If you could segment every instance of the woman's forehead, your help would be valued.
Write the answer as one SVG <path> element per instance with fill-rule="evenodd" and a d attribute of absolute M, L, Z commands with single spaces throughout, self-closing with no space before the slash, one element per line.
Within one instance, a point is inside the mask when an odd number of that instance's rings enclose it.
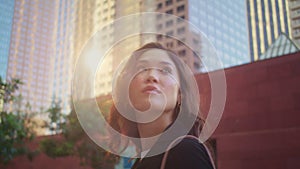
<path fill-rule="evenodd" d="M 138 57 L 137 60 L 138 62 L 143 63 L 158 63 L 162 64 L 171 65 L 175 66 L 175 65 L 172 60 L 168 54 L 168 52 L 164 50 L 158 49 L 148 49 L 147 51 L 143 52 L 143 54 Z"/>

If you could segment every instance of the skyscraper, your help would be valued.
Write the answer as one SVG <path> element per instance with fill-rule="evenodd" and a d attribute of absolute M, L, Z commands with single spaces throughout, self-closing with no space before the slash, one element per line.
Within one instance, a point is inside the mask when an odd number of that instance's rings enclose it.
<path fill-rule="evenodd" d="M 9 52 L 10 43 L 12 24 L 13 24 L 14 4 L 14 0 L 8 1 L 4 0 L 0 0 L 0 46 L 0 76 L 4 82 L 6 79 L 6 75 L 8 62 Z"/>
<path fill-rule="evenodd" d="M 178 54 L 186 64 L 190 67 L 193 72 L 197 72 L 201 69 L 200 61 L 199 57 L 195 54 L 201 51 L 195 51 L 189 50 L 182 44 L 189 42 L 195 42 L 190 44 L 199 45 L 200 40 L 198 35 L 192 36 L 190 25 L 185 22 L 184 23 L 184 19 L 189 19 L 189 10 L 188 0 L 179 0 L 175 1 L 171 0 L 157 0 L 157 7 L 156 11 L 162 13 L 166 13 L 167 15 L 157 15 L 156 20 L 157 30 L 163 34 L 157 36 L 157 40 L 163 44 L 168 48 L 170 48 Z M 179 18 L 168 16 L 168 14 L 177 16 Z"/>
<path fill-rule="evenodd" d="M 239 0 L 229 1 L 227 2 L 219 0 L 214 1 L 204 0 L 157 0 L 157 11 L 176 15 L 189 21 L 193 25 L 197 27 L 200 31 L 206 35 L 216 49 L 216 51 L 224 67 L 228 67 L 249 62 L 250 60 L 248 53 L 248 45 L 246 21 L 246 14 L 245 16 L 246 7 L 244 2 Z M 183 38 L 187 35 L 183 32 L 187 32 L 189 28 L 186 28 L 181 24 L 182 20 L 174 21 L 167 21 L 163 27 L 161 28 L 167 30 L 167 34 L 182 34 L 182 39 L 180 39 L 183 43 L 189 39 Z M 189 64 L 195 71 L 200 68 L 198 57 L 193 57 L 193 54 L 185 54 L 190 57 L 184 59 L 188 60 Z M 202 44 L 201 39 L 190 39 L 197 45 Z M 182 44 L 178 43 L 179 44 L 170 44 L 166 46 L 172 45 L 176 48 L 180 48 Z M 209 56 L 199 56 L 202 57 L 206 57 L 209 61 Z M 181 50 L 182 55 L 186 53 Z M 200 51 L 193 51 L 197 53 Z M 214 69 L 218 69 L 218 66 Z M 211 67 L 212 71 L 214 68 Z"/>
<path fill-rule="evenodd" d="M 216 49 L 217 53 L 220 58 L 220 60 L 225 68 L 250 62 L 248 46 L 247 30 L 246 23 L 246 7 L 244 1 L 238 0 L 227 1 L 217 0 L 213 1 L 205 0 L 189 0 L 189 21 L 197 27 L 203 32 L 212 43 Z M 205 57 L 210 57 L 208 56 L 202 56 Z"/>
<path fill-rule="evenodd" d="M 85 81 L 85 78 L 93 78 L 94 82 L 94 90 L 89 87 L 82 89 L 82 93 L 91 93 L 91 96 L 105 95 L 110 93 L 112 89 L 112 78 L 114 71 L 118 64 L 126 55 L 124 51 L 120 54 L 118 43 L 119 38 L 123 36 L 122 33 L 127 33 L 133 30 L 138 31 L 143 29 L 140 25 L 140 23 L 135 20 L 129 23 L 125 23 L 121 26 L 122 22 L 115 21 L 125 16 L 132 14 L 137 14 L 135 18 L 138 18 L 138 13 L 148 9 L 152 1 L 146 0 L 147 1 L 119 0 L 106 0 L 88 1 L 78 0 L 76 3 L 76 14 L 77 16 L 75 22 L 74 51 L 75 61 L 82 54 L 84 47 L 88 48 L 91 43 L 97 34 L 97 40 L 94 42 L 99 50 L 112 48 L 108 51 L 101 51 L 107 55 L 103 56 L 96 56 L 93 61 L 89 60 L 88 62 L 99 62 L 98 68 L 95 77 L 86 77 L 90 74 L 87 73 L 80 75 L 82 80 Z M 144 41 L 139 35 L 124 39 L 122 44 L 126 44 L 126 47 L 120 47 L 128 52 L 131 52 L 139 47 Z M 89 65 L 85 66 L 88 70 Z M 103 61 L 99 58 L 103 57 Z M 91 72 L 92 75 L 95 72 Z"/>
<path fill-rule="evenodd" d="M 184 19 L 189 20 L 191 24 L 197 27 L 203 32 L 216 48 L 221 62 L 227 67 L 249 62 L 250 60 L 248 46 L 246 19 L 246 7 L 244 3 L 237 0 L 233 3 L 220 1 L 215 2 L 204 0 L 199 1 L 193 0 L 166 0 L 148 1 L 117 0 L 87 1 L 77 0 L 77 16 L 75 28 L 74 49 L 76 58 L 80 55 L 81 49 L 88 40 L 98 30 L 102 31 L 103 36 L 101 40 L 107 45 L 112 47 L 112 49 L 103 62 L 101 66 L 102 71 L 97 72 L 95 80 L 95 89 L 96 95 L 105 94 L 109 94 L 111 90 L 112 75 L 118 63 L 131 52 L 150 39 L 143 39 L 143 35 L 137 35 L 126 38 L 121 42 L 115 43 L 119 38 L 123 32 L 134 30 L 137 32 L 143 32 L 144 28 L 139 20 L 132 20 L 131 22 L 119 27 L 115 25 L 105 28 L 111 22 L 119 19 L 125 15 L 136 14 L 130 18 L 139 18 L 139 12 L 153 12 L 153 11 L 170 14 L 177 15 L 178 18 L 173 17 L 160 20 L 159 15 L 153 20 L 153 24 L 149 22 L 148 27 L 153 26 L 160 32 L 167 36 L 156 35 L 156 38 L 166 46 L 175 50 L 180 56 L 192 69 L 192 71 L 197 72 L 201 70 L 201 62 L 200 57 L 204 57 L 209 58 L 210 56 L 199 56 L 202 40 L 195 34 L 191 33 L 190 29 L 184 21 Z M 196 51 L 186 50 L 183 44 L 189 42 L 197 46 Z M 175 35 L 180 38 L 176 41 L 167 37 Z M 120 54 L 120 48 L 125 51 Z M 121 45 L 126 43 L 126 47 Z M 221 68 L 217 66 L 215 69 Z"/>
<path fill-rule="evenodd" d="M 7 76 L 21 79 L 25 83 L 20 86 L 19 92 L 24 98 L 22 103 L 23 107 L 28 101 L 32 107 L 32 111 L 40 112 L 40 108 L 48 108 L 51 102 L 50 91 L 53 77 L 51 75 L 53 70 L 51 66 L 51 59 L 54 54 L 54 37 L 53 30 L 55 30 L 55 26 L 54 21 L 56 20 L 55 15 L 55 1 L 24 0 L 15 0 L 13 24 L 11 35 L 10 51 L 8 65 Z M 9 105 L 10 108 L 15 105 Z"/>
<path fill-rule="evenodd" d="M 280 34 L 284 33 L 291 37 L 291 33 L 289 15 L 289 6 L 287 0 L 248 0 L 246 1 L 247 7 L 248 28 L 249 34 L 249 44 L 251 60 L 253 61 L 258 60 L 260 55 L 264 53 L 265 51 Z"/>
<path fill-rule="evenodd" d="M 50 90 L 51 101 L 59 103 L 61 107 L 63 112 L 66 113 L 70 112 L 71 94 L 71 83 L 74 63 L 73 58 L 74 47 L 73 45 L 75 14 L 75 2 L 67 0 L 57 0 L 55 6 L 55 10 L 54 14 L 55 16 L 55 20 L 53 20 L 54 27 L 53 32 L 53 40 L 54 46 L 53 51 L 53 55 L 51 58 L 51 73 L 51 77 L 53 78 L 52 83 Z"/>
<path fill-rule="evenodd" d="M 106 43 L 101 43 L 101 46 L 98 46 L 99 50 L 104 49 L 111 45 L 113 40 L 113 28 L 108 26 L 111 22 L 115 19 L 116 0 L 97 0 L 93 1 L 77 0 L 76 3 L 76 17 L 75 21 L 74 44 L 74 56 L 73 54 L 74 66 L 76 63 L 78 58 L 82 54 L 82 50 L 86 47 L 87 44 L 93 37 L 98 31 L 102 31 L 101 35 L 100 40 Z M 112 58 L 106 57 L 105 62 L 100 66 L 105 67 L 103 71 L 97 71 L 96 77 L 86 77 L 90 74 L 87 73 L 80 75 L 82 80 L 85 81 L 85 78 L 92 78 L 95 80 L 94 87 L 94 93 L 92 93 L 93 90 L 89 87 L 80 90 L 84 93 L 90 93 L 90 98 L 92 95 L 107 94 L 111 90 L 111 86 L 109 85 L 111 81 Z M 94 60 L 89 60 L 88 62 L 100 62 L 100 56 Z M 88 69 L 90 65 L 86 65 L 84 69 Z M 95 42 L 96 45 L 99 42 Z"/>
<path fill-rule="evenodd" d="M 291 29 L 292 39 L 298 44 L 296 45 L 300 45 L 300 1 L 296 0 L 289 0 L 289 9 L 290 9 L 289 13 L 290 17 Z"/>

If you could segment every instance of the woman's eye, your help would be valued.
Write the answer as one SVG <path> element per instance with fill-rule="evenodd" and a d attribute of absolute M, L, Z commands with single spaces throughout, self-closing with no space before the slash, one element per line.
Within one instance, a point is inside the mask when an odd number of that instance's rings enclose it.
<path fill-rule="evenodd" d="M 138 72 L 143 72 L 149 70 L 149 68 L 142 66 L 138 66 L 140 67 L 137 67 Z"/>
<path fill-rule="evenodd" d="M 148 71 L 150 69 L 148 68 L 142 68 L 141 71 Z"/>
<path fill-rule="evenodd" d="M 159 70 L 161 70 L 161 72 L 166 73 L 172 73 L 172 69 L 167 67 L 164 68 Z"/>

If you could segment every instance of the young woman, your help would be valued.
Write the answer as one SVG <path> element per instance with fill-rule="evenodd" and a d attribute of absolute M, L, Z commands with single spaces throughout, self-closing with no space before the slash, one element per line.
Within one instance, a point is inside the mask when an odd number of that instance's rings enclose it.
<path fill-rule="evenodd" d="M 109 124 L 122 135 L 130 137 L 136 148 L 138 158 L 132 168 L 135 169 L 157 169 L 161 168 L 172 169 L 181 169 L 185 168 L 194 169 L 213 169 L 214 165 L 205 145 L 199 142 L 197 138 L 200 134 L 203 123 L 198 114 L 199 110 L 199 104 L 198 91 L 195 85 L 193 75 L 190 70 L 175 53 L 165 48 L 158 43 L 149 43 L 134 52 L 123 68 L 118 78 L 114 83 L 114 87 L 115 93 L 113 94 L 114 104 L 111 109 L 109 120 Z M 120 135 L 114 135 L 114 140 L 122 139 Z M 121 141 L 113 143 L 121 143 Z"/>

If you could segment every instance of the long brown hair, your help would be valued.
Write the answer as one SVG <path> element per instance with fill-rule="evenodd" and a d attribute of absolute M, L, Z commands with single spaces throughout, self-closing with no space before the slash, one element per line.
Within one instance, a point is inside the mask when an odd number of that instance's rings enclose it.
<path fill-rule="evenodd" d="M 118 92 L 119 92 L 120 96 L 124 96 L 121 93 L 125 91 L 122 85 L 122 78 L 126 79 L 127 78 L 125 74 L 129 72 L 133 67 L 138 59 L 138 57 L 148 50 L 153 49 L 159 49 L 163 50 L 167 52 L 169 56 L 176 66 L 179 76 L 181 89 L 185 89 L 180 91 L 181 99 L 185 99 L 185 101 L 177 102 L 177 103 L 174 109 L 174 120 L 176 119 L 181 109 L 183 109 L 186 114 L 192 118 L 196 119 L 193 125 L 188 134 L 194 136 L 199 137 L 201 131 L 205 121 L 200 118 L 200 112 L 192 112 L 192 110 L 199 110 L 198 104 L 193 104 L 195 101 L 190 99 L 194 97 L 186 97 L 192 95 L 196 95 L 198 91 L 192 91 L 193 89 L 189 83 L 191 78 L 194 78 L 192 73 L 186 73 L 191 71 L 184 63 L 175 52 L 162 46 L 161 43 L 151 42 L 134 51 L 130 58 L 128 60 L 122 71 L 124 74 L 117 79 L 115 87 Z M 136 122 L 129 120 L 121 115 L 114 104 L 111 108 L 110 114 L 108 119 L 108 123 L 117 131 L 123 135 L 136 138 L 139 138 L 139 135 Z M 113 139 L 121 139 L 119 135 L 115 135 Z M 125 102 L 121 104 L 126 104 Z M 139 144 L 138 142 L 134 144 Z"/>

